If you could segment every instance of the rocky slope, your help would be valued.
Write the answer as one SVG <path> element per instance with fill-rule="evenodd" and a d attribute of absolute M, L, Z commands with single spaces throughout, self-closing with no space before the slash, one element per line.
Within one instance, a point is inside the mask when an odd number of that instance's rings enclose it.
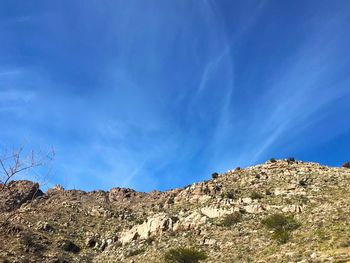
<path fill-rule="evenodd" d="M 130 189 L 114 188 L 107 192 L 102 191 L 86 192 L 75 190 L 66 190 L 58 186 L 44 193 L 39 190 L 38 184 L 27 181 L 14 181 L 0 192 L 0 217 L 1 221 L 0 244 L 0 259 L 6 262 L 165 262 L 164 255 L 169 249 L 181 247 L 204 251 L 208 257 L 203 262 L 350 262 L 350 169 L 325 167 L 315 163 L 279 160 L 243 169 L 236 169 L 216 176 L 210 180 L 194 184 L 184 188 L 161 192 L 140 193 Z M 286 236 L 267 227 L 266 219 L 275 214 L 294 219 L 298 226 Z"/>

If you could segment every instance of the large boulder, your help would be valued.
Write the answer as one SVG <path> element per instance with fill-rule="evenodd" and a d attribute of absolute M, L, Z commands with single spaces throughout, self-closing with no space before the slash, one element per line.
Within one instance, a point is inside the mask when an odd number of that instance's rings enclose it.
<path fill-rule="evenodd" d="M 173 224 L 177 222 L 177 218 L 173 218 L 168 216 L 167 215 L 162 213 L 162 214 L 155 215 L 149 218 L 143 223 L 135 226 L 129 230 L 122 233 L 120 240 L 123 243 L 127 243 L 138 238 L 142 239 L 146 239 L 151 236 L 158 234 L 160 234 L 165 231 L 170 230 L 173 228 Z"/>
<path fill-rule="evenodd" d="M 39 184 L 26 180 L 21 180 L 17 181 L 12 181 L 6 186 L 2 186 L 0 189 L 0 212 L 9 212 L 17 209 L 23 204 L 28 201 L 30 201 L 37 197 L 42 196 L 43 192 L 39 188 Z"/>
<path fill-rule="evenodd" d="M 110 202 L 119 201 L 126 200 L 124 199 L 129 199 L 138 195 L 138 194 L 135 190 L 127 188 L 121 188 L 117 187 L 119 188 L 113 188 L 109 191 L 108 198 Z"/>
<path fill-rule="evenodd" d="M 235 211 L 233 207 L 232 207 L 229 209 L 222 208 L 218 207 L 204 207 L 202 208 L 201 209 L 201 213 L 206 216 L 210 218 L 216 218 L 221 217 L 226 215 L 231 214 Z"/>

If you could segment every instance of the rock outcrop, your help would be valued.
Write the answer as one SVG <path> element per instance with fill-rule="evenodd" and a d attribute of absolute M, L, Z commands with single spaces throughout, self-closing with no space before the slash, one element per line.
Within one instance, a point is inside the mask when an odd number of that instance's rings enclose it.
<path fill-rule="evenodd" d="M 350 262 L 350 191 L 350 169 L 326 167 L 319 164 L 288 160 L 279 160 L 243 169 L 235 169 L 217 175 L 212 179 L 185 187 L 164 192 L 157 191 L 142 193 L 126 188 L 114 188 L 109 191 L 97 191 L 87 192 L 76 190 L 66 190 L 60 186 L 56 186 L 45 193 L 39 190 L 39 184 L 28 181 L 13 181 L 7 187 L 0 191 L 0 220 L 7 224 L 1 224 L 0 239 L 0 261 L 9 262 L 111 262 L 135 263 L 140 262 L 164 262 L 163 254 L 171 248 L 182 247 L 194 247 L 206 252 L 209 258 L 205 262 L 301 262 Z M 295 218 L 299 227 L 287 236 L 291 241 L 281 244 L 277 242 L 271 230 L 265 227 L 264 220 L 274 214 Z"/>
<path fill-rule="evenodd" d="M 9 212 L 19 208 L 23 204 L 36 198 L 43 195 L 43 192 L 39 189 L 39 185 L 40 184 L 25 180 L 20 181 L 12 181 L 7 185 L 2 187 L 2 190 L 0 190 L 0 212 Z"/>

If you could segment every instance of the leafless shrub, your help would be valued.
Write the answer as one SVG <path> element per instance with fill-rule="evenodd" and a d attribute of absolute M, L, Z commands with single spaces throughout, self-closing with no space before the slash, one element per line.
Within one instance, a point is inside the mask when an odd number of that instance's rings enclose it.
<path fill-rule="evenodd" d="M 47 179 L 51 170 L 51 165 L 55 156 L 55 152 L 53 148 L 46 152 L 40 151 L 29 150 L 25 150 L 25 146 L 20 146 L 22 147 L 12 149 L 11 151 L 5 150 L 1 150 L 2 154 L 0 154 L 0 194 L 5 193 L 5 196 L 2 196 L 2 198 L 6 198 L 6 191 L 13 180 L 18 179 L 18 175 L 25 174 L 32 179 L 33 177 L 43 185 L 45 180 Z M 18 201 L 16 205 L 4 218 L 1 218 L 0 228 L 6 227 L 11 218 L 16 214 L 18 210 L 16 208 L 20 207 L 22 203 Z M 39 184 L 37 186 L 34 193 L 31 193 L 31 199 L 25 201 L 29 201 L 32 205 L 32 201 L 40 194 Z"/>
<path fill-rule="evenodd" d="M 13 149 L 12 151 L 3 151 L 2 155 L 0 155 L 0 191 L 7 187 L 8 183 L 12 180 L 18 175 L 26 172 L 30 172 L 32 174 L 38 174 L 35 170 L 35 168 L 44 167 L 49 168 L 50 164 L 53 160 L 55 156 L 55 152 L 53 148 L 46 152 L 38 151 L 37 153 L 33 150 L 25 151 L 25 147 L 22 146 L 17 149 Z"/>

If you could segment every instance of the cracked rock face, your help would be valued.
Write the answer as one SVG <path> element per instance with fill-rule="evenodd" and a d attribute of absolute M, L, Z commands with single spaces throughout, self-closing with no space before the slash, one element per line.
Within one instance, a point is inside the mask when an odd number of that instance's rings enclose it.
<path fill-rule="evenodd" d="M 165 192 L 155 191 L 143 193 L 127 188 L 114 188 L 109 191 L 97 191 L 87 192 L 76 190 L 66 190 L 61 186 L 55 186 L 46 193 L 40 192 L 38 184 L 28 181 L 13 181 L 0 194 L 0 220 L 10 219 L 0 232 L 0 261 L 19 262 L 150 262 L 159 263 L 164 262 L 163 254 L 171 248 L 184 247 L 194 247 L 206 252 L 208 259 L 202 262 L 350 262 L 350 191 L 350 169 L 325 167 L 318 164 L 296 161 L 278 160 L 244 169 L 234 169 L 218 175 L 211 179 L 182 188 L 174 189 Z M 293 217 L 301 226 L 291 233 L 289 242 L 280 245 L 274 238 L 272 231 L 264 226 L 263 220 L 275 213 Z"/>
<path fill-rule="evenodd" d="M 12 181 L 0 191 L 0 211 L 9 212 L 19 208 L 23 204 L 36 198 L 43 195 L 43 192 L 39 188 L 39 183 L 34 183 L 30 181 L 23 180 L 21 181 Z"/>
<path fill-rule="evenodd" d="M 168 230 L 171 230 L 173 226 L 173 219 L 169 217 L 165 214 L 160 214 L 151 217 L 147 219 L 144 223 L 135 226 L 131 229 L 121 234 L 120 241 L 123 243 L 127 243 L 137 239 L 146 239 L 150 237 L 161 233 Z"/>

